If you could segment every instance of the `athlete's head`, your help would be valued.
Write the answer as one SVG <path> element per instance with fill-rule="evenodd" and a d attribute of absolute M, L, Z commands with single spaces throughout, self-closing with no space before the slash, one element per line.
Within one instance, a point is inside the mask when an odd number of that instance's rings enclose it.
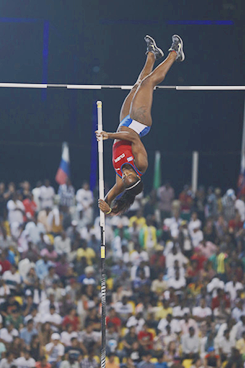
<path fill-rule="evenodd" d="M 122 169 L 122 177 L 123 183 L 126 189 L 130 187 L 137 182 L 140 178 L 139 176 L 131 165 L 127 165 L 126 163 Z"/>
<path fill-rule="evenodd" d="M 114 214 L 124 213 L 133 203 L 135 199 L 136 195 L 137 195 L 143 191 L 143 183 L 141 179 L 133 169 L 132 168 L 132 173 L 131 175 L 131 171 L 124 174 L 122 178 L 125 186 L 125 190 L 122 196 L 114 202 L 113 211 Z"/>

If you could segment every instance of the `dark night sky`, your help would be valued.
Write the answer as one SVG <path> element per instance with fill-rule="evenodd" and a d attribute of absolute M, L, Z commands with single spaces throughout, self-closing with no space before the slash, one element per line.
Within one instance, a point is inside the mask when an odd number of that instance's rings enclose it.
<path fill-rule="evenodd" d="M 49 30 L 47 78 L 49 83 L 100 84 L 133 84 L 144 62 L 145 44 L 143 38 L 147 33 L 153 36 L 166 53 L 170 45 L 172 33 L 180 34 L 184 40 L 186 59 L 184 63 L 174 65 L 163 82 L 168 85 L 244 85 L 245 27 L 244 23 L 245 5 L 243 0 L 165 1 L 106 1 L 56 0 L 48 1 L 6 0 L 0 2 L 0 31 L 1 35 L 0 50 L 0 82 L 11 82 L 42 83 L 45 66 L 43 62 L 43 37 L 44 21 L 49 22 Z M 48 177 L 52 180 L 59 164 L 62 141 L 70 142 L 70 151 L 73 183 L 77 186 L 90 175 L 90 166 L 93 102 L 100 98 L 103 102 L 103 121 L 105 130 L 114 132 L 118 123 L 118 114 L 126 91 L 84 91 L 48 90 L 46 96 L 39 90 L 0 89 L 1 108 L 0 113 L 0 156 L 1 180 L 17 182 L 27 178 L 34 184 L 36 180 Z M 153 128 L 144 141 L 149 154 L 149 169 L 145 177 L 146 188 L 151 188 L 153 170 L 154 152 L 158 148 L 162 153 L 162 179 L 169 179 L 178 190 L 191 178 L 191 152 L 196 149 L 201 153 L 199 182 L 206 185 L 211 184 L 225 188 L 235 186 L 239 172 L 244 98 L 244 92 L 182 92 L 157 90 L 154 95 L 153 116 Z M 105 141 L 105 176 L 108 183 L 113 183 L 114 173 L 111 164 L 110 143 Z M 176 21 L 202 21 L 231 20 L 234 25 L 206 24 L 170 24 Z"/>

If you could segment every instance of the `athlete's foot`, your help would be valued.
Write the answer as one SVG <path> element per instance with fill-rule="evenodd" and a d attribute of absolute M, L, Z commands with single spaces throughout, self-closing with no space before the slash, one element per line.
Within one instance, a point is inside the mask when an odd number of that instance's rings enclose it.
<path fill-rule="evenodd" d="M 176 53 L 176 61 L 180 62 L 184 61 L 185 57 L 183 50 L 183 42 L 180 36 L 176 35 L 173 35 L 172 38 L 172 45 L 170 49 L 169 50 L 170 52 L 173 51 Z"/>
<path fill-rule="evenodd" d="M 163 51 L 159 48 L 157 46 L 154 39 L 148 35 L 147 34 L 144 38 L 144 41 L 145 39 L 147 45 L 147 49 L 146 54 L 148 54 L 150 52 L 154 54 L 156 60 L 164 56 L 164 55 Z"/>

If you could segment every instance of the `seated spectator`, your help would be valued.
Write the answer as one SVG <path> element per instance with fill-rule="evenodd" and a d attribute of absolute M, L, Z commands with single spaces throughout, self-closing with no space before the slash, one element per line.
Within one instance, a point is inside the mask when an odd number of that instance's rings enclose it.
<path fill-rule="evenodd" d="M 243 290 L 243 286 L 242 283 L 237 281 L 237 277 L 235 273 L 232 277 L 232 281 L 228 281 L 225 285 L 225 291 L 229 293 L 230 295 L 230 300 L 233 301 L 237 298 L 237 291 L 239 290 Z"/>
<path fill-rule="evenodd" d="M 33 266 L 31 266 L 26 276 L 23 281 L 24 284 L 26 288 L 27 289 L 32 290 L 30 291 L 34 292 L 35 286 L 38 281 L 38 278 L 36 274 L 35 267 Z"/>
<path fill-rule="evenodd" d="M 233 348 L 232 353 L 226 365 L 227 368 L 241 368 L 244 363 L 242 357 L 237 349 Z"/>
<path fill-rule="evenodd" d="M 182 294 L 183 291 L 186 285 L 186 281 L 184 277 L 180 277 L 180 273 L 179 270 L 176 270 L 175 275 L 175 277 L 170 279 L 168 282 L 168 286 L 169 288 L 172 287 L 177 295 Z"/>
<path fill-rule="evenodd" d="M 25 210 L 25 208 L 21 200 L 21 196 L 20 193 L 16 192 L 14 192 L 11 199 L 7 202 L 8 218 L 10 224 L 11 226 L 14 222 L 19 224 L 23 224 L 24 220 Z"/>
<path fill-rule="evenodd" d="M 73 331 L 78 331 L 79 329 L 79 325 L 80 323 L 79 318 L 77 314 L 76 308 L 71 307 L 69 311 L 69 314 L 65 316 L 62 322 L 63 329 L 64 328 L 66 328 L 67 324 L 68 324 L 72 325 Z"/>
<path fill-rule="evenodd" d="M 144 359 L 136 366 L 139 368 L 154 368 L 154 364 L 149 361 L 152 359 L 152 355 L 150 351 L 146 351 L 143 355 L 142 358 Z"/>
<path fill-rule="evenodd" d="M 208 354 L 205 355 L 204 362 L 204 367 L 211 367 L 218 368 L 222 365 L 221 364 L 220 356 L 215 353 L 215 351 L 214 347 L 209 347 L 208 350 Z"/>
<path fill-rule="evenodd" d="M 14 364 L 17 368 L 21 368 L 26 367 L 34 368 L 36 366 L 36 362 L 35 361 L 31 356 L 30 348 L 26 348 L 22 350 L 23 355 L 16 359 L 15 358 Z"/>
<path fill-rule="evenodd" d="M 114 328 L 116 332 L 120 332 L 121 328 L 121 320 L 116 312 L 115 308 L 111 306 L 109 309 L 108 316 L 107 314 L 106 321 L 107 325 L 109 324 L 113 324 Z"/>
<path fill-rule="evenodd" d="M 54 263 L 49 260 L 47 255 L 43 255 L 43 257 L 40 253 L 41 257 L 41 259 L 39 259 L 36 263 L 36 273 L 39 279 L 42 280 L 48 275 L 48 273 L 49 267 L 54 265 Z"/>
<path fill-rule="evenodd" d="M 119 340 L 119 336 L 118 332 L 116 332 L 113 324 L 112 323 L 108 323 L 106 327 L 107 327 L 106 336 L 106 350 L 108 353 L 115 352 L 117 349 L 118 344 Z"/>
<path fill-rule="evenodd" d="M 28 241 L 27 244 L 27 249 L 23 251 L 21 256 L 23 260 L 24 259 L 28 258 L 30 262 L 34 262 L 34 263 L 38 261 L 39 257 L 39 252 L 37 248 L 32 241 Z"/>
<path fill-rule="evenodd" d="M 37 329 L 35 328 L 34 327 L 34 322 L 32 318 L 30 318 L 27 322 L 27 326 L 20 330 L 20 338 L 24 341 L 27 346 L 31 346 L 30 345 L 32 338 L 33 335 L 37 335 L 38 333 Z"/>
<path fill-rule="evenodd" d="M 100 343 L 100 333 L 94 331 L 92 322 L 90 322 L 86 325 L 85 326 L 85 330 L 79 333 L 79 339 L 81 342 L 81 347 L 84 353 L 85 354 L 89 354 L 89 349 L 91 345 L 93 345 L 95 350 L 99 345 Z"/>
<path fill-rule="evenodd" d="M 94 368 L 98 368 L 98 364 L 95 359 L 94 356 L 94 349 L 93 344 L 88 350 L 88 356 L 81 360 L 80 367 L 83 368 L 89 368 L 87 367 Z"/>
<path fill-rule="evenodd" d="M 65 231 L 63 231 L 62 230 L 61 235 L 56 236 L 54 240 L 54 248 L 56 252 L 60 255 L 65 253 L 66 254 L 70 253 L 71 249 L 71 241 L 69 237 L 68 238 Z"/>
<path fill-rule="evenodd" d="M 59 276 L 55 273 L 55 267 L 52 265 L 51 264 L 48 268 L 48 274 L 44 277 L 43 282 L 45 290 L 46 289 L 51 288 L 53 286 L 53 282 L 57 280 L 57 281 L 59 280 Z"/>
<path fill-rule="evenodd" d="M 77 251 L 77 261 L 81 261 L 79 260 L 83 257 L 85 257 L 88 265 L 91 266 L 93 263 L 96 256 L 96 255 L 93 249 L 88 247 L 87 244 L 86 240 L 82 240 L 79 248 Z"/>
<path fill-rule="evenodd" d="M 5 354 L 5 358 L 2 358 L 0 364 L 0 368 L 9 368 L 13 366 L 14 364 L 14 354 L 12 352 L 8 351 Z"/>
<path fill-rule="evenodd" d="M 42 257 L 46 256 L 49 261 L 54 262 L 57 260 L 58 256 L 57 252 L 54 249 L 54 247 L 52 243 L 51 245 L 51 241 L 47 234 L 46 236 L 45 234 L 44 238 L 46 243 L 46 248 L 42 249 L 42 252 L 41 250 L 40 254 Z"/>
<path fill-rule="evenodd" d="M 232 349 L 235 345 L 235 341 L 230 338 L 230 332 L 227 328 L 224 332 L 224 333 L 223 337 L 220 338 L 218 342 L 219 352 L 221 357 L 221 361 L 223 362 L 229 359 L 231 355 L 232 351 Z"/>
<path fill-rule="evenodd" d="M 57 333 L 53 333 L 51 336 L 51 342 L 49 343 L 45 346 L 45 350 L 47 354 L 48 358 L 48 362 L 52 365 L 57 364 L 61 361 L 64 354 L 64 346 L 59 342 L 60 340 L 60 335 Z"/>
<path fill-rule="evenodd" d="M 194 307 L 192 312 L 193 316 L 193 317 L 197 322 L 201 322 L 205 321 L 207 317 L 212 315 L 212 311 L 211 308 L 207 307 L 207 304 L 205 299 L 204 298 L 200 300 L 200 306 L 196 307 Z"/>
<path fill-rule="evenodd" d="M 88 323 L 93 323 L 93 329 L 96 331 L 100 331 L 101 327 L 101 319 L 97 311 L 96 307 L 93 307 L 88 309 L 88 314 L 86 318 L 85 319 L 85 324 Z"/>
<path fill-rule="evenodd" d="M 182 339 L 182 343 L 183 355 L 184 359 L 193 359 L 197 357 L 198 357 L 199 345 L 199 338 L 197 337 L 197 333 L 193 327 L 189 327 L 187 335 L 186 333 L 183 334 Z"/>
<path fill-rule="evenodd" d="M 168 365 L 172 367 L 176 359 L 179 355 L 179 351 L 177 349 L 176 343 L 175 341 L 171 341 L 167 347 L 166 351 L 165 349 L 164 359 Z"/>
<path fill-rule="evenodd" d="M 184 314 L 184 318 L 179 322 L 182 333 L 184 335 L 188 334 L 190 332 L 189 330 L 191 326 L 195 334 L 198 335 L 199 331 L 199 329 L 196 321 L 192 318 L 186 313 Z M 193 334 L 193 331 L 192 332 Z"/>
<path fill-rule="evenodd" d="M 30 344 L 30 354 L 31 356 L 36 362 L 39 361 L 43 354 L 43 348 L 41 344 L 40 339 L 38 335 L 33 335 Z"/>
<path fill-rule="evenodd" d="M 51 304 L 49 308 L 49 313 L 42 313 L 41 318 L 41 323 L 44 323 L 49 322 L 53 331 L 58 332 L 61 326 L 62 322 L 62 318 L 57 312 L 56 314 L 56 309 L 54 304 Z"/>
<path fill-rule="evenodd" d="M 242 332 L 242 337 L 236 341 L 236 348 L 242 356 L 244 361 L 245 355 L 245 331 Z"/>
<path fill-rule="evenodd" d="M 239 299 L 236 304 L 236 306 L 232 311 L 232 318 L 234 318 L 237 322 L 239 321 L 241 316 L 244 314 L 245 314 L 245 308 L 242 300 L 240 299 Z"/>
<path fill-rule="evenodd" d="M 42 356 L 39 361 L 36 362 L 36 368 L 51 368 L 51 364 L 48 363 L 47 360 L 46 356 Z"/>
<path fill-rule="evenodd" d="M 133 312 L 133 308 L 131 304 L 129 303 L 128 302 L 128 298 L 125 296 L 123 296 L 122 301 L 116 303 L 115 308 L 116 312 L 120 315 L 122 321 L 126 322 L 129 317 L 130 317 Z"/>
<path fill-rule="evenodd" d="M 23 326 L 24 319 L 22 313 L 21 309 L 19 308 L 15 308 L 11 310 L 10 309 L 10 313 L 5 319 L 5 323 L 7 323 L 9 322 L 13 324 L 14 329 L 15 329 L 19 331 Z"/>
<path fill-rule="evenodd" d="M 18 268 L 15 264 L 11 264 L 10 269 L 10 270 L 5 271 L 3 274 L 3 280 L 4 280 L 6 285 L 8 285 L 10 291 L 11 290 L 15 290 L 19 289 L 21 281 L 21 278 L 19 273 L 18 272 Z"/>
<path fill-rule="evenodd" d="M 155 317 L 157 320 L 164 319 L 168 316 L 166 315 L 172 315 L 173 311 L 173 308 L 169 306 L 169 301 L 167 299 L 163 299 L 162 301 L 162 305 L 158 307 L 157 308 L 155 313 Z"/>
<path fill-rule="evenodd" d="M 120 367 L 118 363 L 115 362 L 115 358 L 116 354 L 112 352 L 111 351 L 108 355 L 108 360 L 106 364 L 107 367 L 110 368 L 118 368 Z"/>
<path fill-rule="evenodd" d="M 10 344 L 13 340 L 14 336 L 18 336 L 19 335 L 18 331 L 14 328 L 13 323 L 10 321 L 8 321 L 5 328 L 1 328 L 0 331 L 0 342 L 3 342 L 5 344 Z"/>
<path fill-rule="evenodd" d="M 171 331 L 177 334 L 181 332 L 181 329 L 179 321 L 177 319 L 173 319 L 173 318 L 172 314 L 169 314 L 165 317 L 167 318 L 162 318 L 159 323 L 157 327 L 158 330 L 160 330 L 160 332 L 164 332 L 167 333 L 166 328 L 167 325 L 170 325 L 171 329 Z"/>
<path fill-rule="evenodd" d="M 140 345 L 144 351 L 151 350 L 153 349 L 153 334 L 148 329 L 149 327 L 147 322 L 145 322 L 142 328 L 142 329 L 138 334 L 138 340 Z"/>

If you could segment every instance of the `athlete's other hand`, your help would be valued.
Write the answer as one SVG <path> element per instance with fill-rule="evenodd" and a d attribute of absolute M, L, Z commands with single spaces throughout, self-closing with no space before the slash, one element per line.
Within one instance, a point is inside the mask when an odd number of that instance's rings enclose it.
<path fill-rule="evenodd" d="M 100 132 L 99 131 L 95 131 L 96 135 L 97 141 L 100 141 L 102 137 L 103 140 L 105 140 L 109 139 L 109 135 L 108 133 L 104 131 Z"/>
<path fill-rule="evenodd" d="M 105 200 L 99 199 L 98 202 L 98 206 L 102 212 L 107 213 L 110 211 L 110 207 L 109 204 L 104 201 Z"/>

